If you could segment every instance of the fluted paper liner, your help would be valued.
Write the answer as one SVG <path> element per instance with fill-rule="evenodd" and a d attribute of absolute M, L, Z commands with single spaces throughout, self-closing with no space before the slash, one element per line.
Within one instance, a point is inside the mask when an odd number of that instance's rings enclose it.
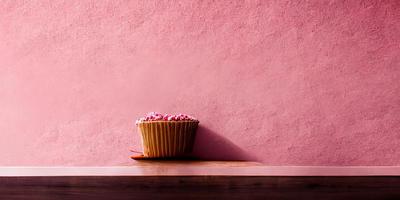
<path fill-rule="evenodd" d="M 170 157 L 181 157 L 186 155 L 192 151 L 195 138 L 196 131 L 198 126 L 199 121 L 148 121 L 146 122 L 142 122 L 138 124 L 138 128 L 141 135 L 143 147 L 143 153 L 145 157 L 155 158 Z"/>

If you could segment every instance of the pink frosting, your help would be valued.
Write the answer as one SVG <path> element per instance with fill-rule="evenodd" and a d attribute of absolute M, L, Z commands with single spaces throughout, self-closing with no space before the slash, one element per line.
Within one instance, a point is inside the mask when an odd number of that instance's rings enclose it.
<path fill-rule="evenodd" d="M 146 115 L 147 116 L 142 117 L 137 120 L 136 119 L 136 124 L 146 121 L 198 121 L 197 119 L 189 115 L 183 114 L 172 115 L 170 114 L 163 114 L 155 112 L 151 112 Z"/>

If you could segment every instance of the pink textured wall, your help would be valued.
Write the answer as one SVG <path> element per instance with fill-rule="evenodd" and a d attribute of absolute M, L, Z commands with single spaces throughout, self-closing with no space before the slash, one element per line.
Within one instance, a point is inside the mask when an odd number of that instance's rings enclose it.
<path fill-rule="evenodd" d="M 0 165 L 117 165 L 135 163 L 129 160 L 129 149 L 140 149 L 140 141 L 134 126 L 134 120 L 149 111 L 194 114 L 202 123 L 194 152 L 201 157 L 217 159 L 256 159 L 271 165 L 400 165 L 400 1 L 355 0 L 272 1 L 263 0 L 237 1 L 53 1 L 10 1 L 0 2 Z"/>

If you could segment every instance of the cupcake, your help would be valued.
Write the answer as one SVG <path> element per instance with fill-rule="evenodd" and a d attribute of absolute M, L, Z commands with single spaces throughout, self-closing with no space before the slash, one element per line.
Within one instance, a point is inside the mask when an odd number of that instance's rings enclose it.
<path fill-rule="evenodd" d="M 174 115 L 155 113 L 157 112 L 152 112 L 141 118 L 135 121 L 142 139 L 144 157 L 152 158 L 183 157 L 188 155 L 192 151 L 196 132 L 199 122 L 198 120 L 191 116 L 183 114 Z"/>

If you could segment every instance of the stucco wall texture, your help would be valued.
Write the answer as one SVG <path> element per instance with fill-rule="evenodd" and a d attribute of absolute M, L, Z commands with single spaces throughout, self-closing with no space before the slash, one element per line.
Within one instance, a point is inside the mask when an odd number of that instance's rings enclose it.
<path fill-rule="evenodd" d="M 131 149 L 140 151 L 141 145 L 133 120 L 151 111 L 193 114 L 201 123 L 194 152 L 200 158 L 257 160 L 269 165 L 400 165 L 400 1 L 357 0 L 351 1 L 340 0 L 282 1 L 255 0 L 241 1 L 140 1 L 34 1 L 9 1 L 0 2 L 0 165 L 67 165 L 127 165 L 136 163 L 129 159 Z"/>

